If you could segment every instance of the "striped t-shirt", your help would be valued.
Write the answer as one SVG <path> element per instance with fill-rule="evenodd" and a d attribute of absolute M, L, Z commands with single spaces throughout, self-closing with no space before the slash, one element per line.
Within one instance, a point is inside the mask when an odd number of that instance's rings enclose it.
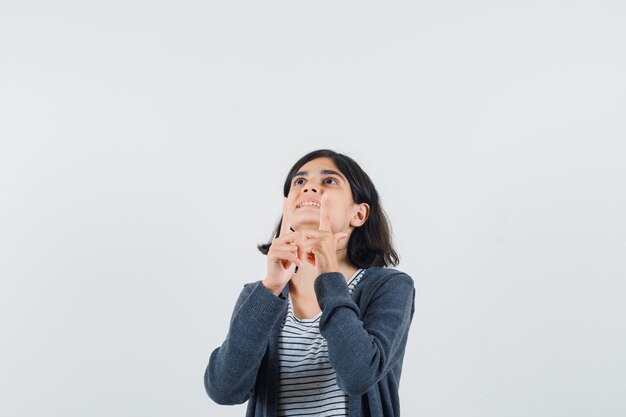
<path fill-rule="evenodd" d="M 319 332 L 319 323 L 322 313 L 311 319 L 297 319 L 294 314 L 290 295 L 288 311 L 283 322 L 279 337 L 278 345 L 279 353 L 280 380 L 277 416 L 322 416 L 326 417 L 335 416 L 347 416 L 348 410 L 348 397 L 337 385 L 335 371 L 329 361 L 327 341 Z M 347 283 L 351 296 L 365 269 L 358 269 Z"/>

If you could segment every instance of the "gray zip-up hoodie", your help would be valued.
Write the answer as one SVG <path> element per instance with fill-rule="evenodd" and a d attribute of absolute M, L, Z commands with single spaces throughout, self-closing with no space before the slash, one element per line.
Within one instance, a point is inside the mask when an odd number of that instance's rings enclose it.
<path fill-rule="evenodd" d="M 322 273 L 315 279 L 314 288 L 322 313 L 319 324 L 321 335 L 327 340 L 329 360 L 335 371 L 337 384 L 348 396 L 349 417 L 400 417 L 400 408 L 398 392 L 406 343 L 415 308 L 415 291 L 413 278 L 395 268 L 368 267 L 351 297 L 344 275 L 339 272 Z M 248 403 L 246 417 L 276 417 L 279 374 L 278 337 L 282 320 L 287 313 L 289 285 L 277 296 L 261 284 L 261 280 L 245 284 L 236 302 L 225 341 L 211 353 L 204 375 L 204 383 L 207 394 L 218 404 L 229 405 Z"/>

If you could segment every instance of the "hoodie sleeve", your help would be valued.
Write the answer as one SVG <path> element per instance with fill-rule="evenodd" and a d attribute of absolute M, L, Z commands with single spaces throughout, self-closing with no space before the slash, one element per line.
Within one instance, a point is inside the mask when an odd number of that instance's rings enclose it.
<path fill-rule="evenodd" d="M 248 400 L 253 392 L 258 370 L 266 350 L 272 328 L 281 318 L 283 309 L 288 301 L 275 295 L 262 285 L 260 280 L 253 283 L 245 284 L 236 302 L 231 318 L 228 333 L 222 345 L 214 349 L 210 356 L 204 375 L 204 381 L 205 389 L 209 397 L 219 404 L 228 405 L 241 404 Z"/>
<path fill-rule="evenodd" d="M 349 395 L 362 395 L 371 389 L 387 372 L 395 364 L 396 354 L 405 349 L 405 337 L 408 333 L 414 310 L 415 289 L 413 279 L 405 273 L 399 271 L 388 277 L 375 291 L 361 320 L 361 311 L 350 295 L 344 276 L 339 272 L 322 273 L 316 279 L 314 286 L 319 305 L 322 310 L 320 321 L 320 332 L 327 341 L 329 360 L 335 370 L 338 386 Z"/>

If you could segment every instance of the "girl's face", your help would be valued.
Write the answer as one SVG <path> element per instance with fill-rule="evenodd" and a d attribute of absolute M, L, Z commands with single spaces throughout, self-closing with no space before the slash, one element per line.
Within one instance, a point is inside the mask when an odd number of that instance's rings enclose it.
<path fill-rule="evenodd" d="M 315 205 L 301 205 L 302 201 L 311 200 L 320 203 L 322 195 L 326 194 L 328 198 L 328 211 L 330 215 L 332 233 L 345 232 L 350 234 L 354 228 L 362 225 L 366 220 L 369 213 L 369 207 L 368 203 L 355 204 L 353 201 L 349 182 L 329 157 L 319 157 L 304 164 L 293 177 L 288 196 L 292 203 L 291 212 L 291 228 L 296 231 L 303 230 L 319 230 L 320 216 L 320 207 Z"/>

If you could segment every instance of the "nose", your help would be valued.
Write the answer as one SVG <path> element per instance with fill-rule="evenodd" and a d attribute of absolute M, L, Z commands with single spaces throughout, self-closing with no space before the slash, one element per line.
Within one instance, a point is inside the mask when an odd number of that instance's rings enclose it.
<path fill-rule="evenodd" d="M 311 182 L 308 182 L 306 186 L 304 187 L 303 192 L 309 192 L 307 191 L 312 190 L 310 191 L 316 193 L 318 192 L 314 186 L 309 184 L 311 184 Z"/>

